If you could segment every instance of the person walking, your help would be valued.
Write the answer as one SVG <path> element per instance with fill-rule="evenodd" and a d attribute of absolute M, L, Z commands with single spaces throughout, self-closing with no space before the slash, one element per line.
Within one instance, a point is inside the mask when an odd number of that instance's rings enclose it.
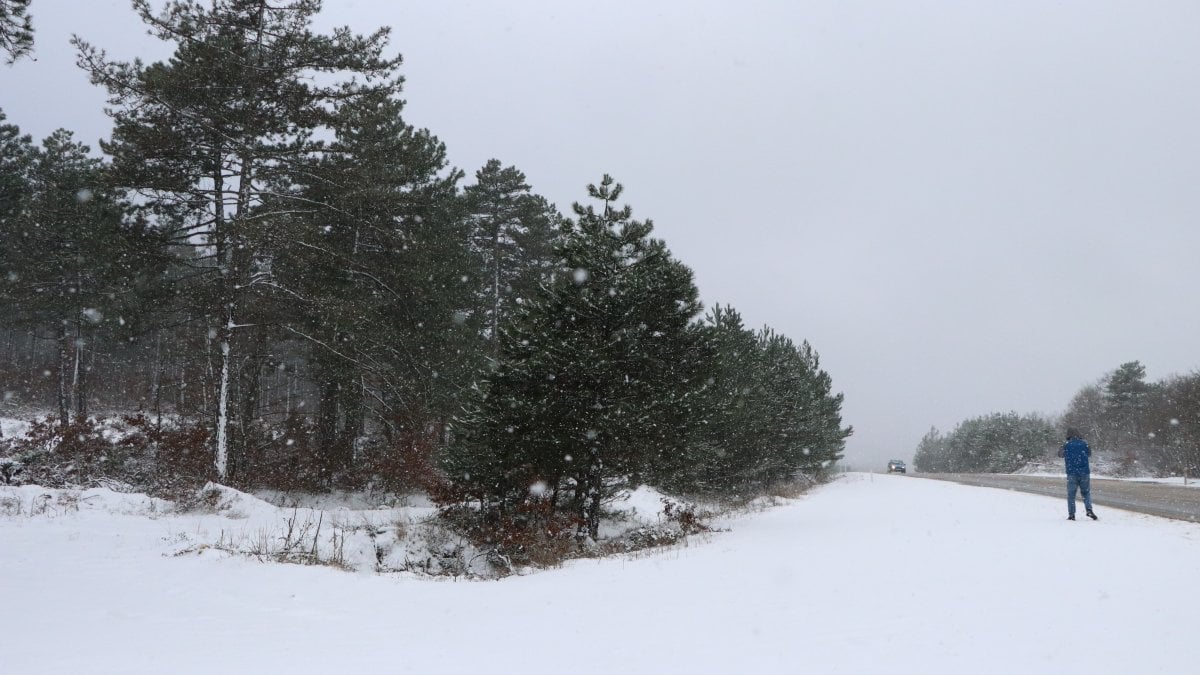
<path fill-rule="evenodd" d="M 1073 428 L 1067 428 L 1067 441 L 1058 452 L 1058 456 L 1064 458 L 1067 477 L 1067 490 L 1068 520 L 1075 520 L 1076 503 L 1075 496 L 1077 488 L 1082 495 L 1087 516 L 1095 520 L 1099 520 L 1093 510 L 1091 498 L 1090 483 L 1090 469 L 1089 460 L 1091 452 L 1089 446 L 1080 436 L 1079 432 Z"/>

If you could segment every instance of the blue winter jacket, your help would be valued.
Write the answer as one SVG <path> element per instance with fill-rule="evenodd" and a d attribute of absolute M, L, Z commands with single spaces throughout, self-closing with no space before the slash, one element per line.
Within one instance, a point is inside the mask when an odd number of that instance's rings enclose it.
<path fill-rule="evenodd" d="M 1089 459 L 1091 450 L 1085 440 L 1076 437 L 1070 439 L 1063 445 L 1059 455 L 1065 458 L 1066 474 L 1090 474 Z"/>

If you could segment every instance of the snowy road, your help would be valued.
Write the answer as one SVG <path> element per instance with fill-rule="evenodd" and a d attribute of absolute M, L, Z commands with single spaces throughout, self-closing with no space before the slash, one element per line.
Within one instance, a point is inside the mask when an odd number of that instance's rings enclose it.
<path fill-rule="evenodd" d="M 1059 503 L 1049 498 L 906 477 L 851 474 L 789 505 L 734 520 L 727 531 L 690 546 L 633 559 L 578 562 L 558 570 L 495 582 L 446 582 L 345 573 L 325 568 L 273 565 L 216 556 L 162 557 L 174 533 L 201 526 L 186 516 L 142 517 L 83 512 L 54 518 L 0 517 L 0 640 L 4 673 L 507 673 L 530 672 L 611 673 L 1085 673 L 1094 674 L 1195 673 L 1194 630 L 1200 606 L 1200 525 L 1114 511 L 1100 522 L 1064 522 Z"/>
<path fill-rule="evenodd" d="M 1200 492 L 1198 488 L 1139 481 L 1102 479 L 1093 477 L 1091 481 L 1094 506 L 1113 507 L 1163 517 L 1196 522 L 1200 522 Z M 1066 513 L 1065 496 L 1066 492 L 1065 477 L 1056 477 L 998 474 L 919 474 L 921 478 L 947 480 L 970 485 L 1015 490 L 1059 498 L 1062 505 L 1062 513 Z M 1077 496 L 1077 504 L 1081 510 L 1082 498 Z"/>

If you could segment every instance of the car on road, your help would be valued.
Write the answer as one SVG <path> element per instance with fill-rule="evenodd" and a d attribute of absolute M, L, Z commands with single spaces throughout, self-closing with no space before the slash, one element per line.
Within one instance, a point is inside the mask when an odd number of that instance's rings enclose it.
<path fill-rule="evenodd" d="M 888 462 L 887 469 L 888 473 L 892 473 L 896 472 L 901 473 L 906 473 L 906 465 L 904 461 L 898 460 L 892 460 Z"/>

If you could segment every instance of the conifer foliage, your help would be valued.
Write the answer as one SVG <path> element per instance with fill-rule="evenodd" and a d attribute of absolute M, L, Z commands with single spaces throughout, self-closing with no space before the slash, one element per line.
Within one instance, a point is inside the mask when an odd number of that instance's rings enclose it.
<path fill-rule="evenodd" d="M 833 394 L 831 377 L 820 368 L 819 357 L 807 342 L 800 345 L 768 328 L 757 331 L 746 330 L 738 311 L 718 305 L 711 310 L 700 330 L 703 337 L 706 385 L 691 408 L 698 423 L 693 427 L 686 453 L 661 458 L 654 464 L 653 479 L 667 487 L 681 491 L 733 496 L 758 494 L 801 473 L 816 475 L 840 458 L 845 439 L 853 429 L 841 427 L 841 394 Z"/>
<path fill-rule="evenodd" d="M 13 154 L 6 162 L 13 167 L 3 181 L 11 186 L 17 207 L 0 219 L 0 268 L 6 271 L 0 286 L 0 308 L 5 312 L 10 326 L 22 328 L 57 343 L 57 409 L 60 423 L 65 427 L 73 414 L 86 418 L 88 374 L 95 356 L 92 342 L 104 333 L 121 334 L 132 324 L 143 294 L 161 268 L 162 260 L 155 256 L 162 243 L 141 219 L 129 217 L 120 196 L 108 186 L 101 161 L 88 155 L 88 148 L 74 141 L 70 132 L 60 129 L 44 140 L 40 148 L 9 134 Z"/>
<path fill-rule="evenodd" d="M 1129 475 L 1144 475 L 1150 471 L 1166 476 L 1196 476 L 1200 471 L 1200 373 L 1172 376 L 1158 382 L 1146 381 L 1146 368 L 1140 361 L 1129 361 L 1106 374 L 1097 382 L 1081 387 L 1057 420 L 1038 415 L 992 414 L 966 420 L 946 434 L 933 427 L 922 439 L 915 450 L 914 463 L 919 472 L 1005 472 L 1017 470 L 1032 460 L 1054 460 L 1054 451 L 1064 442 L 1066 429 L 1075 429 L 1088 443 L 1093 452 L 1093 468 Z"/>
<path fill-rule="evenodd" d="M 208 7 L 198 3 L 173 1 L 157 14 L 147 0 L 134 0 L 135 9 L 157 38 L 177 44 L 170 62 L 150 64 L 111 62 L 102 51 L 76 38 L 81 63 L 95 83 L 108 89 L 115 124 L 114 139 L 103 148 L 113 156 L 114 172 L 121 185 L 135 191 L 160 208 L 174 210 L 183 218 L 178 241 L 196 246 L 193 259 L 209 273 L 195 278 L 209 302 L 201 329 L 214 336 L 220 364 L 215 396 L 216 471 L 224 481 L 230 471 L 229 434 L 232 424 L 247 429 L 255 408 L 253 382 L 243 382 L 239 405 L 230 399 L 237 375 L 253 380 L 264 358 L 257 299 L 271 291 L 271 236 L 290 211 L 309 209 L 307 201 L 280 199 L 323 146 L 314 134 L 329 125 L 335 104 L 351 102 L 381 89 L 398 90 L 398 58 L 385 58 L 386 30 L 362 37 L 342 28 L 327 36 L 314 33 L 309 26 L 322 4 L 315 0 L 297 0 L 283 4 L 259 0 L 216 0 Z"/>
<path fill-rule="evenodd" d="M 682 448 L 687 422 L 686 398 L 699 384 L 689 364 L 696 351 L 697 335 L 689 323 L 700 308 L 690 270 L 672 257 L 662 241 L 651 238 L 652 223 L 633 219 L 630 207 L 615 207 L 623 187 L 606 174 L 599 185 L 588 185 L 589 194 L 599 206 L 575 204 L 576 221 L 567 230 L 559 274 L 525 305 L 504 331 L 495 373 L 482 385 L 480 400 L 464 428 L 462 443 L 450 453 L 446 464 L 452 478 L 462 478 L 503 510 L 533 495 L 549 499 L 554 506 L 562 498 L 594 539 L 597 535 L 601 505 L 646 469 L 650 458 Z"/>
<path fill-rule="evenodd" d="M 1062 440 L 1051 420 L 1039 415 L 1022 415 L 1011 412 L 981 416 L 965 420 L 949 433 L 943 434 L 934 428 L 923 438 L 914 455 L 915 468 L 923 472 L 1014 472 L 1033 459 L 1044 457 Z"/>
<path fill-rule="evenodd" d="M 152 35 L 175 49 L 163 63 L 115 62 L 101 49 L 76 38 L 80 66 L 108 93 L 114 128 L 101 161 L 61 130 L 38 146 L 0 115 L 0 352 L 5 404 L 58 410 L 58 425 L 92 428 L 95 408 L 153 412 L 131 418 L 141 440 L 120 456 L 156 465 L 153 476 L 179 468 L 196 481 L 207 464 L 214 479 L 244 487 L 428 489 L 442 504 L 469 500 L 474 507 L 454 512 L 492 524 L 536 511 L 551 531 L 596 540 L 605 505 L 630 488 L 647 483 L 673 491 L 746 496 L 837 460 L 849 429 L 841 427 L 840 402 L 812 349 L 768 330 L 746 331 L 736 311 L 719 306 L 704 320 L 692 273 L 621 200 L 623 187 L 606 174 L 568 219 L 532 188 L 522 170 L 490 159 L 467 186 L 437 136 L 406 121 L 398 56 L 387 55 L 387 30 L 360 36 L 343 27 L 323 34 L 313 30 L 319 0 L 132 1 Z M 0 0 L 6 20 L 29 3 Z"/>
<path fill-rule="evenodd" d="M 503 512 L 534 499 L 573 513 L 586 534 L 595 539 L 603 504 L 636 482 L 652 482 L 674 491 L 751 495 L 804 471 L 817 473 L 837 459 L 850 429 L 841 427 L 841 395 L 832 395 L 830 379 L 807 344 L 800 347 L 768 329 L 756 334 L 743 329 L 736 311 L 717 307 L 706 326 L 693 321 L 700 309 L 690 270 L 672 257 L 662 241 L 650 238 L 651 223 L 633 220 L 630 207 L 616 208 L 622 187 L 607 176 L 588 190 L 599 206 L 575 206 L 576 220 L 568 227 L 559 273 L 503 329 L 495 372 L 480 386 L 474 407 L 460 421 L 459 442 L 449 450 L 444 465 L 452 480 L 461 481 L 478 500 Z"/>
<path fill-rule="evenodd" d="M 23 56 L 27 55 L 32 51 L 34 43 L 34 31 L 32 21 L 32 17 L 29 13 L 30 0 L 0 0 L 0 51 L 7 53 L 7 61 L 11 64 Z"/>
<path fill-rule="evenodd" d="M 464 193 L 470 229 L 470 246 L 483 271 L 479 294 L 481 316 L 493 348 L 493 354 L 498 350 L 500 326 L 512 312 L 512 307 L 534 292 L 557 262 L 555 249 L 558 244 L 560 217 L 556 209 L 543 198 L 532 193 L 523 173 L 515 167 L 504 167 L 499 160 L 491 159 L 476 174 L 476 183 L 465 188 Z"/>

